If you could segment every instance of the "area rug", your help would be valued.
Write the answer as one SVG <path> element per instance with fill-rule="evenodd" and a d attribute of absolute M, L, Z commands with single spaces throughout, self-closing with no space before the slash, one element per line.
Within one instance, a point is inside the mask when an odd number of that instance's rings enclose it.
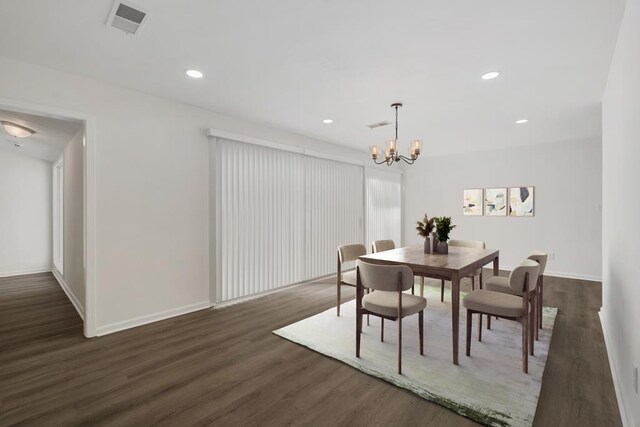
<path fill-rule="evenodd" d="M 492 426 L 530 426 L 533 422 L 557 309 L 544 307 L 543 328 L 535 345 L 535 356 L 529 356 L 529 374 L 522 373 L 521 350 L 521 324 L 503 319 L 493 320 L 491 330 L 486 330 L 486 316 L 483 325 L 482 342 L 477 341 L 478 315 L 474 316 L 471 357 L 465 356 L 466 311 L 462 306 L 460 312 L 460 357 L 458 366 L 452 364 L 451 314 L 450 293 L 445 294 L 445 303 L 440 302 L 440 288 L 424 286 L 428 304 L 425 313 L 425 333 L 424 356 L 419 355 L 418 326 L 418 314 L 403 319 L 402 376 L 397 374 L 397 322 L 385 321 L 384 342 L 380 342 L 380 319 L 372 316 L 368 327 L 364 321 L 360 358 L 355 358 L 355 300 L 342 304 L 340 317 L 336 317 L 336 308 L 331 309 L 274 331 L 276 335 L 343 362 L 369 375 L 377 377 L 454 411 L 481 424 Z"/>

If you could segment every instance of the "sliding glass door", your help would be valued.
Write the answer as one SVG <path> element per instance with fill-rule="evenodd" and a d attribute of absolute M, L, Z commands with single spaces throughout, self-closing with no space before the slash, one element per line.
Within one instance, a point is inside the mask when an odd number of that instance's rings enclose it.
<path fill-rule="evenodd" d="M 256 294 L 299 282 L 334 273 L 336 269 L 337 246 L 345 244 L 362 243 L 370 249 L 371 239 L 393 239 L 400 244 L 401 176 L 397 173 L 370 171 L 359 165 L 318 158 L 304 154 L 220 138 L 216 138 L 212 143 L 212 215 L 216 216 L 212 224 L 212 277 L 215 281 L 215 301 L 221 302 Z"/>

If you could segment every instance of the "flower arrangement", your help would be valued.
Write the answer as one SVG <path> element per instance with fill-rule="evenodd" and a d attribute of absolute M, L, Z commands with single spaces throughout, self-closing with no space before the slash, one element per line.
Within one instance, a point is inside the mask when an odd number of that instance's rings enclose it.
<path fill-rule="evenodd" d="M 427 214 L 425 213 L 423 221 L 417 221 L 416 229 L 418 233 L 418 235 L 425 238 L 429 236 L 433 230 L 435 225 L 435 218 L 429 219 Z"/>

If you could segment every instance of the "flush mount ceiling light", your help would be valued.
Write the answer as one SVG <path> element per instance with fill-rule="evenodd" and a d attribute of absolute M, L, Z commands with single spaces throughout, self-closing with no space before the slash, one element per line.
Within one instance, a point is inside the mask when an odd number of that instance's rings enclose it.
<path fill-rule="evenodd" d="M 199 79 L 203 77 L 203 73 L 197 70 L 193 69 L 190 69 L 185 71 L 186 75 L 190 77 L 195 79 Z"/>
<path fill-rule="evenodd" d="M 374 146 L 370 147 L 370 152 L 372 160 L 377 164 L 381 164 L 385 163 L 389 166 L 395 162 L 402 160 L 410 165 L 414 163 L 420 153 L 422 140 L 418 139 L 413 140 L 409 148 L 409 158 L 403 155 L 399 155 L 397 151 L 398 129 L 398 109 L 402 107 L 402 103 L 395 103 L 390 106 L 395 109 L 395 138 L 388 141 L 385 148 L 384 159 L 380 161 L 377 161 L 380 153 L 378 146 Z"/>
<path fill-rule="evenodd" d="M 35 131 L 31 129 L 26 127 L 12 122 L 4 121 L 0 121 L 6 132 L 13 136 L 13 137 L 20 138 L 28 137 L 36 133 Z"/>
<path fill-rule="evenodd" d="M 521 120 L 516 120 L 515 123 L 518 124 L 523 124 L 528 122 L 528 119 L 519 119 Z"/>
<path fill-rule="evenodd" d="M 323 123 L 328 124 L 334 123 L 333 122 L 333 120 L 331 119 L 325 119 L 324 118 Z"/>
<path fill-rule="evenodd" d="M 497 78 L 500 74 L 500 72 L 496 71 L 492 71 L 484 74 L 480 77 L 484 80 L 489 80 Z"/>

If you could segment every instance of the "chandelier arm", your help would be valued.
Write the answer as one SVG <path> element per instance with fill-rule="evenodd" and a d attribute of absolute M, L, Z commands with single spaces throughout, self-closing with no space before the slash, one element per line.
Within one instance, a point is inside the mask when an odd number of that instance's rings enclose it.
<path fill-rule="evenodd" d="M 374 163 L 379 165 L 382 164 L 388 163 L 387 159 L 384 159 L 378 162 L 376 159 L 371 159 L 375 162 Z"/>
<path fill-rule="evenodd" d="M 410 165 L 412 165 L 415 161 L 417 158 L 418 157 L 411 159 L 403 155 L 400 155 L 398 159 L 398 161 L 401 159 L 406 163 Z"/>

